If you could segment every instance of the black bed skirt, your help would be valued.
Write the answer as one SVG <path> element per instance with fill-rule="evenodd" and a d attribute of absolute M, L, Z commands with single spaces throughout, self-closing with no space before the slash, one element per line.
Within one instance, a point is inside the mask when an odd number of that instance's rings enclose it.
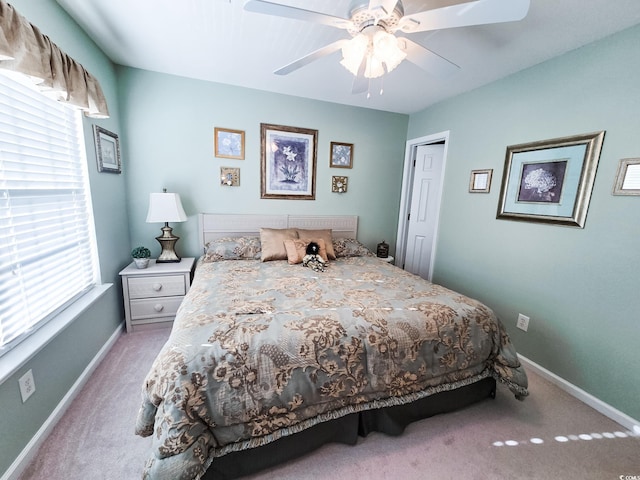
<path fill-rule="evenodd" d="M 202 479 L 207 480 L 230 480 L 251 474 L 301 456 L 329 443 L 340 443 L 355 445 L 359 436 L 365 436 L 374 431 L 396 436 L 401 434 L 409 423 L 438 414 L 454 411 L 489 397 L 495 398 L 496 384 L 494 378 L 486 378 L 473 384 L 451 391 L 447 391 L 418 400 L 406 405 L 394 406 L 351 414 L 344 417 L 319 424 L 301 432 L 282 438 L 263 446 L 253 449 L 233 452 L 213 460 L 212 464 Z"/>

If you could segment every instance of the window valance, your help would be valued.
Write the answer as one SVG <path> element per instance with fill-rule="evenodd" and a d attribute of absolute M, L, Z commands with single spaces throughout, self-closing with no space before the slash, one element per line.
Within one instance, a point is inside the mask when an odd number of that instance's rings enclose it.
<path fill-rule="evenodd" d="M 0 0 L 0 69 L 22 73 L 30 77 L 42 91 L 62 102 L 68 103 L 83 110 L 86 116 L 104 118 L 109 116 L 106 101 L 98 81 L 80 64 L 66 54 L 36 27 L 29 22 L 4 0 Z"/>

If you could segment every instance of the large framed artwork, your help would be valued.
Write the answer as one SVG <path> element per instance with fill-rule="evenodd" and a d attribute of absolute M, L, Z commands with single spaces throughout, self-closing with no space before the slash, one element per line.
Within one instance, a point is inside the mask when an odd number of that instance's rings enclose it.
<path fill-rule="evenodd" d="M 119 140 L 118 135 L 94 124 L 94 137 L 98 170 L 100 172 L 116 173 L 121 174 L 121 164 Z"/>
<path fill-rule="evenodd" d="M 507 147 L 497 218 L 504 219 L 537 222 L 584 228 L 590 199 L 605 133 L 605 131 L 515 145 Z"/>
<path fill-rule="evenodd" d="M 268 124 L 261 124 L 261 198 L 315 200 L 317 142 L 317 130 Z"/>

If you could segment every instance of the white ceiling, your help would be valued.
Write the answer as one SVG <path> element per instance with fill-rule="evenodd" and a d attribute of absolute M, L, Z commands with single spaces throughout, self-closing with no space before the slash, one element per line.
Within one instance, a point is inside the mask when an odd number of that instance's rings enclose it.
<path fill-rule="evenodd" d="M 356 106 L 401 113 L 414 113 L 442 100 L 483 85 L 640 23 L 640 0 L 532 0 L 527 18 L 518 22 L 460 28 L 407 35 L 411 39 L 460 66 L 459 72 L 448 79 L 438 79 L 407 61 L 383 78 L 384 93 L 379 96 L 380 80 L 371 81 L 371 97 L 351 94 L 353 76 L 339 64 L 340 52 L 336 52 L 286 76 L 273 75 L 273 71 L 339 38 L 350 38 L 346 31 L 328 26 L 246 12 L 242 0 L 56 0 L 75 19 L 115 63 L 141 69 Z M 350 0 L 269 0 L 274 2 L 347 18 Z M 439 6 L 461 2 L 453 0 L 404 0 L 405 15 Z"/>

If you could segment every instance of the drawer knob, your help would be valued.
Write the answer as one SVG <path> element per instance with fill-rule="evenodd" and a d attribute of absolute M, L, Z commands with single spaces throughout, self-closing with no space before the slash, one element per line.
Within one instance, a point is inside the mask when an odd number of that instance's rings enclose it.
<path fill-rule="evenodd" d="M 157 304 L 154 306 L 154 310 L 157 312 L 161 312 L 164 308 L 165 307 L 161 304 Z"/>
<path fill-rule="evenodd" d="M 153 289 L 156 291 L 160 291 L 162 288 L 162 284 L 160 283 L 154 283 L 153 285 Z"/>

